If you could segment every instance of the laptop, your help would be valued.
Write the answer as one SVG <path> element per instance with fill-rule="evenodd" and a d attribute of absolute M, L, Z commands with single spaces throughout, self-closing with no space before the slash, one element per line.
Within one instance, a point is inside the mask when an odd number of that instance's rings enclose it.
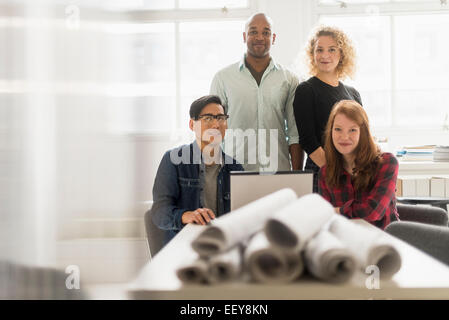
<path fill-rule="evenodd" d="M 279 171 L 274 173 L 260 172 L 230 171 L 230 186 L 231 210 L 237 209 L 249 203 L 278 190 L 285 188 L 290 188 L 294 190 L 298 197 L 308 194 L 313 193 L 313 171 L 309 170 L 304 171 Z"/>

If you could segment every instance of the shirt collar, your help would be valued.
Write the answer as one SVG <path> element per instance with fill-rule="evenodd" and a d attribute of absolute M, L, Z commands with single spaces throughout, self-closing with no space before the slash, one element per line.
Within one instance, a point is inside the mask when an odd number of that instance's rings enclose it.
<path fill-rule="evenodd" d="M 280 69 L 280 67 L 278 63 L 277 64 L 275 60 L 272 56 L 269 64 L 267 68 L 267 70 L 275 69 L 278 70 Z M 247 66 L 245 64 L 246 52 L 243 57 L 240 61 L 238 67 L 240 72 L 241 71 Z"/>
<path fill-rule="evenodd" d="M 201 165 L 204 165 L 204 163 L 201 150 L 196 140 L 192 142 L 193 153 L 193 157 L 199 157 L 197 161 L 200 160 Z M 220 146 L 221 158 L 221 166 L 223 167 L 225 163 L 225 154 L 223 150 L 222 146 Z M 196 163 L 198 162 L 193 162 Z"/>

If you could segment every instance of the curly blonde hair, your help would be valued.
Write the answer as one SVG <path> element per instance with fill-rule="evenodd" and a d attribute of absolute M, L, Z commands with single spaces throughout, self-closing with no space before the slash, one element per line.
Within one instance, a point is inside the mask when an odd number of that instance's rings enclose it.
<path fill-rule="evenodd" d="M 355 49 L 352 42 L 344 32 L 338 28 L 329 26 L 318 26 L 314 31 L 307 44 L 306 45 L 306 64 L 308 67 L 310 75 L 316 76 L 318 70 L 314 62 L 314 51 L 316 43 L 319 37 L 324 36 L 331 36 L 336 42 L 340 50 L 341 58 L 339 63 L 336 68 L 338 79 L 344 79 L 348 77 L 353 78 L 356 70 L 356 56 Z"/>

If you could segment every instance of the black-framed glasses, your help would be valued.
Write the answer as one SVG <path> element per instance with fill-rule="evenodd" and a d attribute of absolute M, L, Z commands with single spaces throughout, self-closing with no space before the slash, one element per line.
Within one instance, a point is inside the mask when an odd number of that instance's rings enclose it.
<path fill-rule="evenodd" d="M 225 121 L 229 118 L 229 115 L 221 114 L 214 115 L 212 114 L 204 114 L 197 117 L 197 120 L 202 120 L 206 123 L 212 123 L 212 122 L 215 118 L 219 123 L 223 123 Z"/>

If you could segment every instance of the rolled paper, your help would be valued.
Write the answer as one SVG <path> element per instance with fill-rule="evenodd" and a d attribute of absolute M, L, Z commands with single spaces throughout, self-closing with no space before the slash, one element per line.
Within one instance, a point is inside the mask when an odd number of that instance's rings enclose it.
<path fill-rule="evenodd" d="M 381 279 L 390 279 L 394 274 L 400 270 L 402 262 L 400 254 L 391 243 L 388 235 L 382 230 L 375 228 L 370 228 L 358 225 L 343 217 L 336 215 L 334 219 L 330 225 L 329 230 L 333 234 L 349 249 L 356 259 L 358 264 L 364 272 L 368 266 L 376 265 L 379 269 Z"/>
<path fill-rule="evenodd" d="M 209 281 L 212 283 L 228 282 L 236 279 L 241 273 L 242 255 L 240 246 L 236 246 L 229 250 L 211 257 L 209 261 Z"/>
<path fill-rule="evenodd" d="M 301 256 L 299 252 L 295 253 L 291 251 L 284 251 L 271 245 L 263 232 L 259 232 L 251 239 L 245 251 L 244 256 L 245 269 L 250 275 L 253 280 L 257 282 L 268 283 L 284 283 L 291 282 L 298 278 L 302 273 L 304 269 L 304 265 Z"/>
<path fill-rule="evenodd" d="M 209 265 L 207 260 L 201 259 L 197 254 L 191 256 L 192 258 L 190 261 L 183 264 L 176 270 L 176 274 L 179 279 L 185 284 L 204 284 L 209 282 Z"/>
<path fill-rule="evenodd" d="M 319 279 L 326 281 L 337 283 L 342 283 L 348 281 L 353 275 L 356 269 L 356 259 L 352 253 L 341 243 L 342 242 L 327 230 L 327 229 L 323 229 L 307 243 L 304 254 L 306 266 L 309 272 Z"/>
<path fill-rule="evenodd" d="M 279 209 L 297 199 L 296 193 L 291 189 L 286 188 L 273 193 L 250 203 L 240 208 L 222 216 L 214 220 L 212 224 L 205 230 L 192 242 L 192 248 L 201 256 L 208 257 L 228 250 L 238 244 L 243 242 L 257 232 L 263 229 L 266 221 Z"/>
<path fill-rule="evenodd" d="M 289 251 L 298 252 L 304 248 L 308 240 L 318 233 L 325 224 L 330 221 L 335 214 L 332 205 L 318 194 L 310 194 L 302 197 L 282 208 L 273 216 L 268 219 L 264 229 L 268 239 L 273 245 Z"/>

